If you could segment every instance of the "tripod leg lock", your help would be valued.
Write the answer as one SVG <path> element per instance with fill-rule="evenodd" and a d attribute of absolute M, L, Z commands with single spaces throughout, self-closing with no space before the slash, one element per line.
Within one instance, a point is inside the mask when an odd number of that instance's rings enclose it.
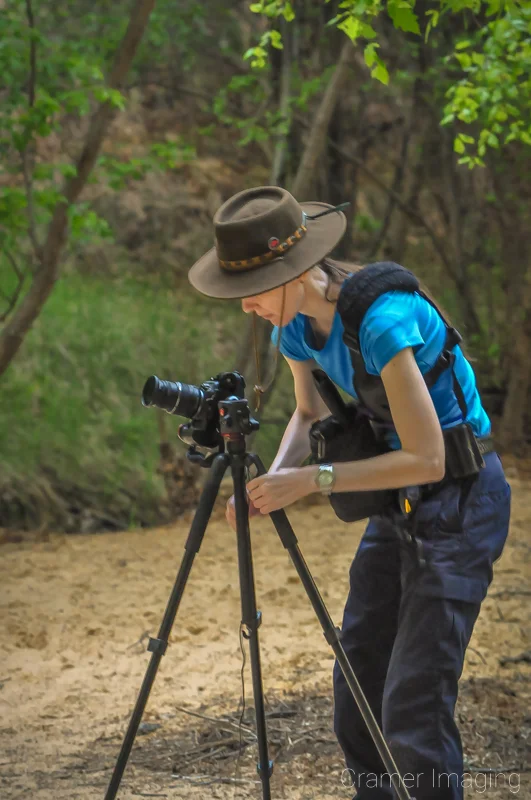
<path fill-rule="evenodd" d="M 328 629 L 324 631 L 324 635 L 326 640 L 328 644 L 332 646 L 341 640 L 341 629 L 337 626 Z"/>
<path fill-rule="evenodd" d="M 162 656 L 165 654 L 168 644 L 168 642 L 162 639 L 157 639 L 149 636 L 149 640 L 147 650 L 151 652 L 156 653 Z"/>
<path fill-rule="evenodd" d="M 272 760 L 269 760 L 268 765 L 268 777 L 271 777 L 273 773 L 273 769 L 274 765 Z M 262 767 L 260 763 L 258 763 L 257 766 L 257 772 L 260 776 L 262 772 Z"/>
<path fill-rule="evenodd" d="M 253 631 L 258 629 L 260 627 L 262 620 L 262 615 L 261 611 L 257 610 L 256 616 L 256 620 L 255 625 L 251 626 L 243 622 L 241 626 L 241 631 L 242 635 L 245 639 L 249 640 L 251 636 Z"/>

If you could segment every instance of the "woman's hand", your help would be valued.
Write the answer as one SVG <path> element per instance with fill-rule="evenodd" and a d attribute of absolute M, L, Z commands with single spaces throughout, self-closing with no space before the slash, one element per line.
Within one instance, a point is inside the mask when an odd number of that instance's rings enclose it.
<path fill-rule="evenodd" d="M 254 478 L 247 483 L 247 492 L 252 505 L 258 509 L 261 514 L 268 514 L 272 511 L 284 508 L 317 490 L 316 486 L 312 479 L 311 471 L 307 468 L 286 468 Z"/>
<path fill-rule="evenodd" d="M 235 532 L 237 531 L 236 522 L 235 506 L 234 499 L 234 495 L 232 495 L 227 502 L 226 508 L 226 512 L 225 516 L 229 524 Z M 257 516 L 260 514 L 260 511 L 255 507 L 253 503 L 249 499 L 249 518 Z"/>

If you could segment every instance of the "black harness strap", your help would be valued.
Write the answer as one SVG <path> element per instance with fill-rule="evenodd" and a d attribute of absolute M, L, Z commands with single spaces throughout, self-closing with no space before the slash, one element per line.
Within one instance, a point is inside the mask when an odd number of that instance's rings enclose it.
<path fill-rule="evenodd" d="M 438 313 L 446 327 L 446 336 L 443 348 L 432 368 L 423 376 L 428 388 L 432 387 L 446 369 L 451 369 L 455 396 L 464 419 L 467 415 L 467 406 L 463 391 L 454 371 L 455 355 L 451 350 L 463 340 L 461 336 L 455 328 L 449 324 L 436 304 L 421 290 L 418 280 L 413 273 L 395 262 L 375 262 L 356 272 L 345 281 L 338 299 L 337 308 L 342 320 L 344 328 L 343 340 L 350 352 L 354 374 L 354 389 L 361 402 L 375 417 L 379 422 L 389 425 L 392 421 L 385 391 L 381 377 L 367 374 L 359 343 L 359 331 L 365 314 L 378 297 L 390 291 L 417 293 L 425 299 Z"/>

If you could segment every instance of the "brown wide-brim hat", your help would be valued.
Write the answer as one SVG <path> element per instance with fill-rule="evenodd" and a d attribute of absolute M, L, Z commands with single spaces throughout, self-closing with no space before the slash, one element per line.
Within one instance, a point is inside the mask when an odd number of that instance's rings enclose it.
<path fill-rule="evenodd" d="M 274 185 L 244 190 L 229 198 L 214 215 L 215 246 L 206 253 L 191 267 L 188 278 L 193 287 L 206 296 L 227 299 L 243 298 L 259 294 L 285 284 L 301 275 L 317 264 L 331 252 L 346 232 L 346 219 L 340 208 L 319 202 L 300 203 L 285 189 Z"/>

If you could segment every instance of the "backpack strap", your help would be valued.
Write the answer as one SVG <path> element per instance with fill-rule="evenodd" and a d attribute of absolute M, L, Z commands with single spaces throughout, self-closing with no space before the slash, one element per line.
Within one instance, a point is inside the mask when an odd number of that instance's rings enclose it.
<path fill-rule="evenodd" d="M 464 420 L 466 419 L 468 411 L 466 402 L 462 388 L 455 374 L 454 367 L 456 356 L 452 349 L 463 341 L 462 336 L 456 328 L 450 325 L 437 305 L 433 300 L 426 295 L 422 290 L 417 291 L 437 312 L 445 324 L 446 330 L 446 337 L 442 352 L 439 355 L 434 365 L 424 377 L 427 387 L 430 388 L 435 384 L 443 372 L 447 369 L 451 369 L 453 385 L 453 389 Z"/>
<path fill-rule="evenodd" d="M 397 263 L 388 261 L 371 263 L 349 277 L 344 283 L 337 301 L 337 309 L 342 321 L 344 329 L 343 340 L 350 352 L 355 377 L 363 362 L 359 340 L 359 331 L 365 314 L 378 297 L 390 291 L 417 293 L 425 299 L 438 313 L 445 325 L 446 335 L 443 349 L 433 366 L 424 376 L 427 387 L 431 388 L 446 369 L 451 369 L 452 373 L 454 392 L 464 420 L 467 416 L 467 407 L 464 394 L 454 372 L 455 354 L 451 350 L 463 340 L 457 329 L 450 325 L 436 304 L 420 288 L 419 281 L 413 273 Z"/>
<path fill-rule="evenodd" d="M 338 298 L 337 309 L 343 323 L 344 333 L 343 340 L 349 349 L 353 349 L 359 352 L 359 330 L 366 312 L 379 296 L 392 290 L 411 292 L 419 291 L 420 287 L 418 280 L 409 270 L 394 262 L 375 262 L 356 272 L 345 281 Z"/>

